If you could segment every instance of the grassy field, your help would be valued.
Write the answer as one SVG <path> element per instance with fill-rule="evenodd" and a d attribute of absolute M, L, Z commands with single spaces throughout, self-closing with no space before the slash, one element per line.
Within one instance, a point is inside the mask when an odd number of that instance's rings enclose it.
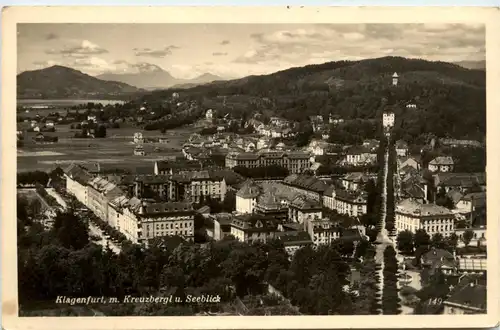
<path fill-rule="evenodd" d="M 18 171 L 51 170 L 59 166 L 64 167 L 74 162 L 98 162 L 109 167 L 130 168 L 144 166 L 148 166 L 157 160 L 165 159 L 175 155 L 181 155 L 181 148 L 192 133 L 197 130 L 193 127 L 184 127 L 167 131 L 164 135 L 157 131 L 144 131 L 133 127 L 107 130 L 107 137 L 99 139 L 73 139 L 76 130 L 71 130 L 68 125 L 56 126 L 57 131 L 53 133 L 49 132 L 43 134 L 59 137 L 59 142 L 52 144 L 34 144 L 31 138 L 38 133 L 32 132 L 25 132 L 25 145 L 17 151 L 17 157 Z M 168 143 L 144 143 L 145 156 L 133 156 L 134 147 L 133 134 L 137 132 L 142 132 L 144 137 L 163 137 L 168 139 Z"/>

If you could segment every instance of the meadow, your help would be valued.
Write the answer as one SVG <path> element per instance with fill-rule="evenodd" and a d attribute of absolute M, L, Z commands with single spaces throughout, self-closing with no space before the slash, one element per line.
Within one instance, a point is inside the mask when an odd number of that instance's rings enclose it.
<path fill-rule="evenodd" d="M 58 136 L 59 142 L 51 144 L 36 144 L 31 139 L 38 133 L 25 131 L 29 126 L 19 124 L 18 129 L 24 131 L 24 146 L 17 151 L 17 171 L 51 170 L 59 166 L 63 168 L 74 162 L 81 163 L 99 163 L 103 167 L 130 168 L 152 165 L 156 160 L 166 159 L 173 156 L 180 156 L 182 146 L 196 129 L 191 126 L 170 130 L 163 134 L 157 131 L 146 131 L 133 127 L 129 127 L 113 129 L 107 129 L 107 137 L 98 139 L 84 138 L 74 138 L 75 130 L 70 129 L 69 125 L 56 125 L 56 132 L 42 133 L 51 136 Z M 140 131 L 145 138 L 160 137 L 168 139 L 168 143 L 144 143 L 145 156 L 135 156 L 133 153 L 135 146 L 133 142 L 133 134 Z"/>

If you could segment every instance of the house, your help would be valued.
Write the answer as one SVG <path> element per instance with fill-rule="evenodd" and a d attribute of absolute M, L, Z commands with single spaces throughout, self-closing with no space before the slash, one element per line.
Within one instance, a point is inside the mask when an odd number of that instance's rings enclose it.
<path fill-rule="evenodd" d="M 141 132 L 138 132 L 134 133 L 134 137 L 133 137 L 135 145 L 136 144 L 143 144 L 144 142 L 143 134 Z"/>
<path fill-rule="evenodd" d="M 216 214 L 212 214 L 208 217 L 213 221 L 214 226 L 213 235 L 213 239 L 217 241 L 222 239 L 226 236 L 231 235 L 231 224 L 234 217 L 232 214 L 228 213 L 218 213 Z"/>
<path fill-rule="evenodd" d="M 328 245 L 339 238 L 340 238 L 341 234 L 341 229 L 328 219 L 313 219 L 306 224 L 306 230 L 309 235 L 312 239 L 312 241 L 315 246 L 322 245 Z"/>
<path fill-rule="evenodd" d="M 261 194 L 261 190 L 259 186 L 252 180 L 247 180 L 239 190 L 236 194 L 236 212 L 244 214 L 247 213 L 253 213 L 257 202 L 257 197 Z"/>
<path fill-rule="evenodd" d="M 154 174 L 156 175 L 171 174 L 176 173 L 183 170 L 190 170 L 190 169 L 194 170 L 201 169 L 200 162 L 196 161 L 179 161 L 174 157 L 168 160 L 155 161 L 154 168 Z"/>
<path fill-rule="evenodd" d="M 379 141 L 375 139 L 368 139 L 363 141 L 363 147 L 364 147 L 371 151 L 375 151 L 378 149 L 379 145 Z"/>
<path fill-rule="evenodd" d="M 115 183 L 108 181 L 105 177 L 98 176 L 89 181 L 88 186 L 87 202 L 86 206 L 96 215 L 104 221 L 108 221 L 108 206 L 109 202 L 119 196 L 125 195 L 124 193 Z"/>
<path fill-rule="evenodd" d="M 38 125 L 38 121 L 36 120 L 31 120 L 30 124 L 32 128 L 33 128 Z"/>
<path fill-rule="evenodd" d="M 309 199 L 305 196 L 301 195 L 297 195 L 289 204 L 288 209 L 289 214 L 288 215 L 289 220 L 297 223 L 304 224 L 304 229 L 307 228 L 307 222 L 314 220 L 318 220 L 322 218 L 322 208 L 321 204 L 317 201 Z"/>
<path fill-rule="evenodd" d="M 277 237 L 279 220 L 272 218 L 270 218 L 255 214 L 242 214 L 234 217 L 231 223 L 231 234 L 239 241 L 247 243 L 260 242 L 265 243 Z"/>
<path fill-rule="evenodd" d="M 134 155 L 137 156 L 145 156 L 145 151 L 143 146 L 141 145 L 137 145 L 134 149 Z"/>
<path fill-rule="evenodd" d="M 182 171 L 172 175 L 169 180 L 169 195 L 168 199 L 172 201 L 188 201 L 192 203 L 198 203 L 203 202 L 205 198 L 209 197 L 214 200 L 224 201 L 227 190 L 227 185 L 223 174 L 216 170 L 210 169 L 211 170 Z"/>
<path fill-rule="evenodd" d="M 443 314 L 453 315 L 476 314 L 487 314 L 487 309 L 486 305 L 487 301 L 486 285 L 477 283 L 476 281 L 471 281 L 464 284 L 459 283 L 449 294 L 447 299 L 443 302 L 444 308 Z"/>
<path fill-rule="evenodd" d="M 350 216 L 357 217 L 361 216 L 367 212 L 367 196 L 365 192 L 359 191 L 348 191 L 341 189 L 328 189 L 325 194 L 324 198 L 325 206 L 334 210 L 341 214 L 346 214 Z"/>
<path fill-rule="evenodd" d="M 212 109 L 208 109 L 206 112 L 206 115 L 205 116 L 207 120 L 212 120 L 214 115 L 214 111 Z"/>
<path fill-rule="evenodd" d="M 88 122 L 92 122 L 96 123 L 97 121 L 97 119 L 96 115 L 89 115 L 87 116 L 87 120 Z"/>
<path fill-rule="evenodd" d="M 485 146 L 480 142 L 475 140 L 462 140 L 446 138 L 442 138 L 438 140 L 439 142 L 442 146 L 453 147 L 465 147 L 480 148 Z"/>
<path fill-rule="evenodd" d="M 395 144 L 396 152 L 399 157 L 406 157 L 408 154 L 408 145 L 405 141 L 401 140 L 397 140 Z"/>
<path fill-rule="evenodd" d="M 407 199 L 397 204 L 395 212 L 395 228 L 398 233 L 407 230 L 414 233 L 419 229 L 423 229 L 432 237 L 435 233 L 439 233 L 446 237 L 450 236 L 454 231 L 455 222 L 456 218 L 454 213 L 447 208 L 433 204 L 425 204 L 411 199 Z"/>
<path fill-rule="evenodd" d="M 321 180 L 313 176 L 307 175 L 295 174 L 291 174 L 283 180 L 282 184 L 286 186 L 289 191 L 292 192 L 303 195 L 308 198 L 316 201 L 321 202 L 324 191 L 328 188 L 328 184 Z"/>
<path fill-rule="evenodd" d="M 296 251 L 303 247 L 308 246 L 313 244 L 311 238 L 307 232 L 303 231 L 284 231 L 276 233 L 277 237 L 283 244 L 285 250 L 291 258 L 295 253 Z"/>
<path fill-rule="evenodd" d="M 400 168 L 403 168 L 407 166 L 410 166 L 416 169 L 416 170 L 420 170 L 420 161 L 418 158 L 414 157 L 410 157 L 406 158 L 403 158 L 397 161 L 400 161 Z"/>
<path fill-rule="evenodd" d="M 423 268 L 427 268 L 434 272 L 439 271 L 445 274 L 451 275 L 456 273 L 458 268 L 458 262 L 455 256 L 451 253 L 446 250 L 442 249 L 437 249 L 432 247 L 429 251 L 421 256 L 421 264 Z"/>
<path fill-rule="evenodd" d="M 55 125 L 54 121 L 50 120 L 48 120 L 45 122 L 45 126 L 49 128 L 55 127 L 53 126 Z"/>
<path fill-rule="evenodd" d="M 81 204 L 88 205 L 87 196 L 88 194 L 87 187 L 92 177 L 85 168 L 79 165 L 73 163 L 64 170 L 64 176 L 66 180 L 66 188 L 67 192 L 74 196 Z"/>
<path fill-rule="evenodd" d="M 465 247 L 465 243 L 462 238 L 463 238 L 464 233 L 467 231 L 471 231 L 473 234 L 472 238 L 469 243 L 468 245 L 471 246 L 482 247 L 486 246 L 487 242 L 487 231 L 486 226 L 478 226 L 474 227 L 457 229 L 455 230 L 455 234 L 459 237 L 457 247 Z"/>
<path fill-rule="evenodd" d="M 428 169 L 432 172 L 452 172 L 454 167 L 454 162 L 452 158 L 453 157 L 445 156 L 439 156 L 430 161 L 428 165 Z"/>
<path fill-rule="evenodd" d="M 456 208 L 460 213 L 465 214 L 469 214 L 473 212 L 478 208 L 482 208 L 486 207 L 486 192 L 482 192 L 470 193 L 464 195 L 458 200 L 456 204 Z M 448 193 L 453 192 L 458 190 L 450 190 Z"/>
<path fill-rule="evenodd" d="M 437 173 L 433 175 L 434 181 L 434 186 L 438 189 L 442 188 L 447 192 L 452 189 L 455 189 L 459 191 L 463 194 L 466 194 L 475 189 L 486 191 L 486 173 L 448 173 Z"/>
<path fill-rule="evenodd" d="M 345 190 L 349 190 L 354 191 L 361 190 L 366 183 L 371 180 L 375 180 L 376 182 L 377 175 L 375 174 L 368 174 L 360 172 L 352 172 L 345 175 L 341 178 L 342 186 L 343 186 Z"/>

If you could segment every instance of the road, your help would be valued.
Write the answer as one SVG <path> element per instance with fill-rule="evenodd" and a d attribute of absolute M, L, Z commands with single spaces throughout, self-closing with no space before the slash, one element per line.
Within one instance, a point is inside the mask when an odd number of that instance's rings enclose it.
<path fill-rule="evenodd" d="M 105 247 L 109 244 L 110 249 L 115 253 L 118 254 L 120 253 L 121 249 L 119 246 L 110 240 L 106 239 L 104 234 L 101 229 L 94 224 L 89 220 L 89 230 L 92 235 L 102 238 L 95 243 Z M 58 203 L 64 208 L 62 209 L 67 209 L 68 205 L 62 196 L 57 193 L 53 188 L 47 188 L 46 190 L 48 194 L 55 198 Z"/>

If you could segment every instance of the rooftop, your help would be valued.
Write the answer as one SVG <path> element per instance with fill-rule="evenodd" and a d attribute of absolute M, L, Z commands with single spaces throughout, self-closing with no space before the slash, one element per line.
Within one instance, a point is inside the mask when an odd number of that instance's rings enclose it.
<path fill-rule="evenodd" d="M 458 287 L 450 293 L 449 298 L 444 302 L 445 306 L 447 304 L 458 305 L 462 307 L 467 308 L 478 311 L 486 312 L 486 286 L 472 282 L 465 286 Z"/>
<path fill-rule="evenodd" d="M 286 177 L 283 182 L 289 185 L 313 191 L 321 194 L 329 187 L 324 181 L 320 180 L 313 176 L 296 174 L 293 174 Z"/>
<path fill-rule="evenodd" d="M 254 181 L 249 179 L 243 183 L 243 185 L 238 191 L 236 194 L 238 197 L 245 198 L 256 198 L 261 194 L 261 190 L 259 185 L 257 185 Z"/>
<path fill-rule="evenodd" d="M 399 203 L 396 208 L 396 212 L 407 214 L 411 214 L 415 216 L 431 216 L 442 215 L 453 216 L 453 213 L 448 209 L 444 207 L 433 204 L 423 204 L 414 200 L 410 199 L 406 199 Z"/>
<path fill-rule="evenodd" d="M 454 163 L 452 157 L 446 156 L 440 156 L 435 158 L 429 162 L 429 165 L 453 165 Z"/>

